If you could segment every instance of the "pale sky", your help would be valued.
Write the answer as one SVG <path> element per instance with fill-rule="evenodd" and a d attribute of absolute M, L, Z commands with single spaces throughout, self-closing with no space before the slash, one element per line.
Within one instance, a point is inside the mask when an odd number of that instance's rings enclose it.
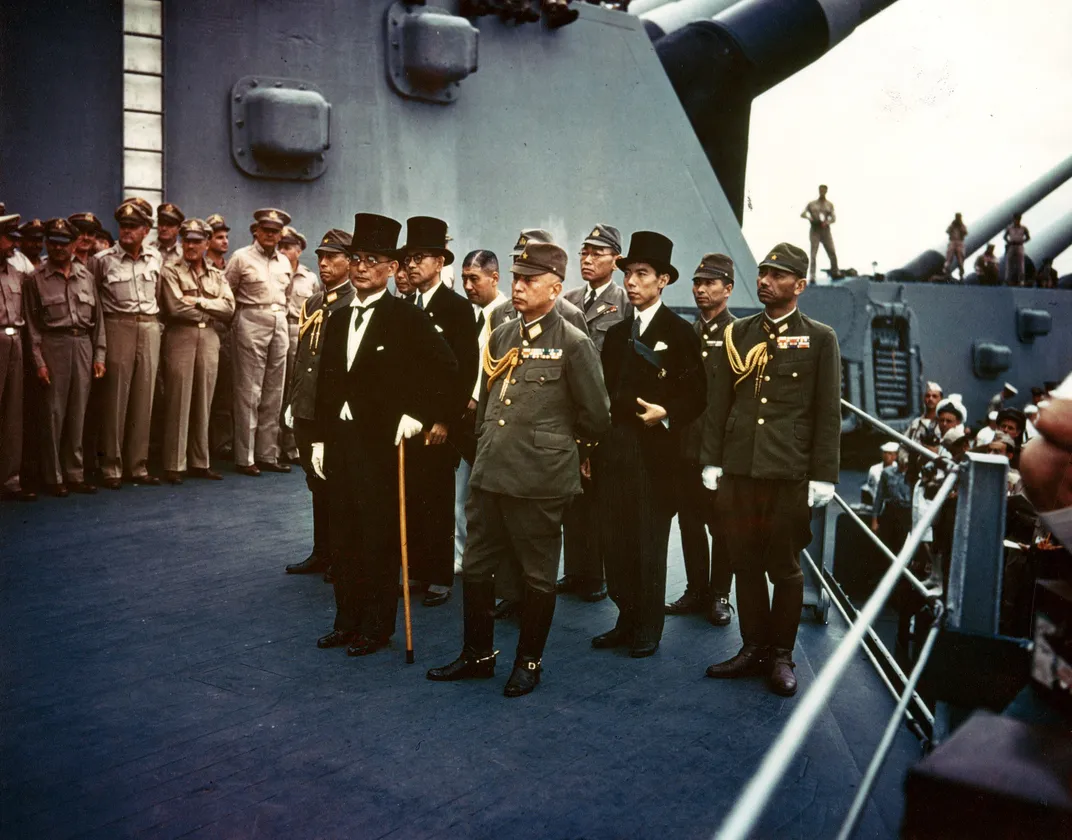
<path fill-rule="evenodd" d="M 1072 2 L 1065 0 L 901 0 L 865 24 L 817 62 L 761 96 L 753 105 L 746 189 L 744 233 L 755 255 L 784 239 L 807 247 L 807 223 L 798 217 L 805 204 L 817 195 L 817 184 L 826 183 L 838 216 L 833 232 L 840 265 L 870 274 L 872 260 L 882 272 L 899 267 L 923 250 L 945 244 L 945 229 L 958 210 L 971 230 L 974 217 L 989 210 L 1072 153 Z M 1033 237 L 1072 208 L 1071 181 L 1023 215 Z M 1054 262 L 1061 275 L 1072 272 L 1071 248 Z M 819 268 L 828 266 L 820 248 Z"/>

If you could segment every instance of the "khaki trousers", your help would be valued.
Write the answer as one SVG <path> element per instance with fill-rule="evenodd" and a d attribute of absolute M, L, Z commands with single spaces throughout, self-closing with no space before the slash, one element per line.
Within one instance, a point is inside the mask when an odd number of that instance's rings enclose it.
<path fill-rule="evenodd" d="M 211 326 L 172 322 L 168 327 L 163 340 L 163 366 L 165 387 L 163 405 L 164 423 L 162 455 L 164 470 L 183 472 L 187 469 L 187 460 L 191 468 L 204 469 L 210 467 L 209 432 L 210 411 L 216 384 L 219 359 L 220 337 Z"/>
<path fill-rule="evenodd" d="M 216 388 L 212 403 L 210 427 L 210 445 L 212 453 L 219 455 L 233 447 L 233 429 L 234 425 L 232 409 L 233 393 L 233 364 L 232 357 L 233 337 L 229 323 L 225 328 L 217 327 L 216 331 L 220 338 L 220 349 Z"/>
<path fill-rule="evenodd" d="M 105 324 L 107 337 L 106 370 L 101 408 L 101 471 L 105 478 L 121 478 L 125 468 L 131 476 L 147 476 L 150 422 L 160 353 L 162 326 L 159 321 L 145 316 L 135 318 L 105 314 Z"/>
<path fill-rule="evenodd" d="M 838 271 L 837 258 L 830 227 L 812 226 L 809 233 L 810 243 L 810 260 L 809 267 L 810 279 L 815 280 L 817 270 L 816 259 L 819 245 L 822 244 L 830 264 L 830 272 L 835 275 Z"/>
<path fill-rule="evenodd" d="M 289 347 L 289 330 L 285 312 L 240 307 L 235 318 L 233 330 L 234 426 L 234 452 L 236 465 L 248 466 L 254 463 L 278 463 L 280 451 L 279 439 L 287 354 Z"/>
<path fill-rule="evenodd" d="M 22 455 L 23 437 L 24 374 L 21 329 L 15 329 L 13 335 L 8 335 L 0 327 L 0 487 L 9 491 L 17 491 L 21 488 L 19 475 Z"/>
<path fill-rule="evenodd" d="M 42 337 L 41 351 L 49 371 L 50 383 L 44 387 L 45 411 L 44 423 L 46 432 L 42 442 L 42 479 L 47 484 L 78 483 L 84 481 L 83 458 L 83 426 L 92 380 L 92 342 L 88 336 L 76 336 L 60 333 L 45 333 Z"/>

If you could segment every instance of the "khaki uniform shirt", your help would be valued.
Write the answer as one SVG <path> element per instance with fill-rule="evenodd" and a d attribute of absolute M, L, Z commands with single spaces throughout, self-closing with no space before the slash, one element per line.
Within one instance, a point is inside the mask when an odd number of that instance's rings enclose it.
<path fill-rule="evenodd" d="M 288 302 L 288 319 L 299 323 L 304 303 L 314 294 L 322 289 L 318 276 L 304 265 L 299 264 L 296 270 L 292 271 L 290 283 L 287 294 Z"/>
<path fill-rule="evenodd" d="M 289 260 L 277 249 L 269 256 L 259 244 L 254 243 L 236 251 L 228 262 L 225 272 L 225 277 L 233 292 L 237 306 L 256 305 L 278 307 L 277 311 L 282 311 L 288 306 L 287 293 L 290 283 L 291 268 Z"/>
<path fill-rule="evenodd" d="M 159 252 L 164 265 L 180 262 L 184 262 L 181 243 L 178 238 L 170 247 L 166 248 L 155 238 L 147 243 Z"/>
<path fill-rule="evenodd" d="M 162 275 L 162 303 L 169 320 L 186 324 L 210 324 L 214 319 L 227 324 L 233 316 L 235 307 L 233 293 L 224 279 L 221 271 L 203 262 L 194 271 L 184 259 L 181 263 L 165 265 Z M 182 301 L 182 297 L 192 297 L 198 300 L 193 306 Z"/>
<path fill-rule="evenodd" d="M 95 281 L 104 313 L 154 315 L 159 313 L 158 296 L 160 274 L 162 267 L 160 253 L 150 246 L 143 246 L 136 260 L 117 244 L 91 257 L 89 265 Z"/>
<path fill-rule="evenodd" d="M 38 269 L 25 283 L 25 310 L 35 365 L 39 368 L 45 366 L 41 348 L 42 335 L 48 331 L 69 328 L 81 328 L 87 331 L 93 343 L 93 362 L 105 363 L 106 339 L 101 300 L 92 276 L 84 266 L 72 260 L 70 278 L 66 277 L 58 268 L 46 266 Z"/>
<path fill-rule="evenodd" d="M 25 323 L 23 309 L 23 285 L 27 275 L 13 264 L 12 260 L 5 260 L 0 266 L 0 327 L 22 327 Z"/>
<path fill-rule="evenodd" d="M 968 232 L 966 226 L 962 223 L 953 222 L 947 229 L 947 232 L 950 242 L 963 242 L 966 237 Z"/>
<path fill-rule="evenodd" d="M 813 226 L 817 226 L 824 221 L 831 223 L 836 221 L 834 206 L 829 200 L 823 200 L 815 199 L 806 205 L 805 212 L 809 218 Z"/>

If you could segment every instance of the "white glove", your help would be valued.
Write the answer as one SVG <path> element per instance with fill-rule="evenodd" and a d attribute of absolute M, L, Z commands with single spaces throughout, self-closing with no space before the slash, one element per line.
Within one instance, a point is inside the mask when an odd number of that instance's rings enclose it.
<path fill-rule="evenodd" d="M 702 481 L 705 488 L 711 491 L 717 491 L 719 481 L 723 473 L 723 468 L 715 466 L 704 466 L 702 470 Z"/>
<path fill-rule="evenodd" d="M 293 429 L 294 427 L 294 417 L 292 408 L 289 404 L 285 409 L 284 416 L 284 423 L 288 428 Z"/>
<path fill-rule="evenodd" d="M 421 422 L 407 415 L 402 415 L 398 428 L 396 432 L 395 441 L 396 446 L 400 443 L 403 438 L 409 439 L 420 433 L 423 428 Z"/>
<path fill-rule="evenodd" d="M 829 482 L 821 481 L 809 481 L 808 492 L 808 503 L 809 507 L 824 507 L 832 500 L 835 492 L 835 485 Z"/>
<path fill-rule="evenodd" d="M 325 446 L 323 442 L 311 443 L 311 450 L 310 459 L 313 470 L 317 476 L 323 480 L 327 480 L 323 468 L 324 464 Z"/>
<path fill-rule="evenodd" d="M 348 402 L 344 402 L 344 403 L 340 411 L 339 418 L 344 421 L 352 421 L 353 417 Z"/>

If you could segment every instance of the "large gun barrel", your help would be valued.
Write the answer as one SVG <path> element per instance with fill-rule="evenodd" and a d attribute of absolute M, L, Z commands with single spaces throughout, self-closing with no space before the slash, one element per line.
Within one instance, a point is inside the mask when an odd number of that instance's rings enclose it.
<path fill-rule="evenodd" d="M 751 104 L 755 97 L 807 66 L 849 35 L 857 26 L 890 5 L 896 0 L 742 0 L 736 3 L 710 3 L 682 0 L 657 9 L 674 28 L 655 40 L 656 52 L 739 221 L 743 218 L 744 188 Z M 675 12 L 695 9 L 698 18 L 686 24 Z M 703 14 L 708 9 L 725 5 L 712 19 Z M 646 23 L 650 35 L 657 24 Z"/>
<path fill-rule="evenodd" d="M 1072 177 L 1072 155 L 1048 172 L 1006 200 L 1002 202 L 978 219 L 969 220 L 969 234 L 965 240 L 965 253 L 970 255 L 1007 227 L 1016 213 L 1023 213 L 1061 186 Z M 887 279 L 897 281 L 918 281 L 925 280 L 943 270 L 945 243 L 935 248 L 923 252 L 900 269 L 888 273 Z"/>
<path fill-rule="evenodd" d="M 1032 237 L 1025 247 L 1025 255 L 1028 265 L 1028 272 L 1029 276 L 1041 267 L 1044 262 L 1053 260 L 1072 245 L 1072 209 L 1055 222 Z"/>
<path fill-rule="evenodd" d="M 653 42 L 695 21 L 710 19 L 741 0 L 678 0 L 675 2 L 665 3 L 644 12 L 638 15 L 644 23 L 646 31 Z"/>

